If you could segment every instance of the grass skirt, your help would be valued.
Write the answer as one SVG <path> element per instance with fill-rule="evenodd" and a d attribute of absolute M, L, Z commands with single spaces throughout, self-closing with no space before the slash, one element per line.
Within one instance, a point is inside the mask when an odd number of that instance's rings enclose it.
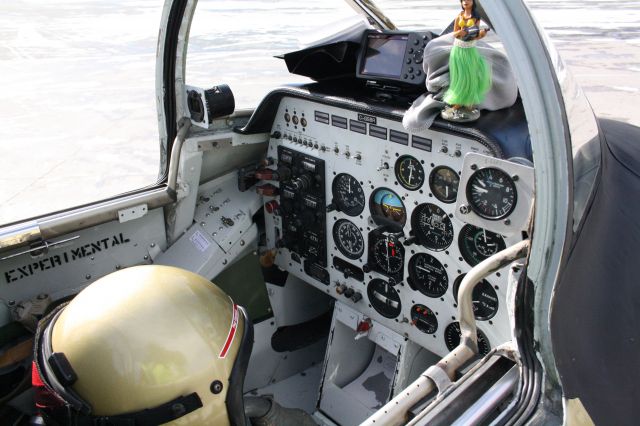
<path fill-rule="evenodd" d="M 450 81 L 449 87 L 444 97 L 444 101 L 450 105 L 454 105 L 471 106 L 479 104 L 483 101 L 487 92 L 491 87 L 492 82 L 490 66 L 480 54 L 474 44 L 476 43 L 455 43 L 450 53 L 449 61 Z"/>

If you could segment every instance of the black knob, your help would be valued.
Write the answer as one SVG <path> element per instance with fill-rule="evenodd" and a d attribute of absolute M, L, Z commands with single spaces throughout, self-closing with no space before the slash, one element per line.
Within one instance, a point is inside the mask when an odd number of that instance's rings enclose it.
<path fill-rule="evenodd" d="M 351 300 L 355 303 L 356 303 L 362 299 L 362 294 L 359 292 L 353 292 L 355 293 L 351 296 Z"/>
<path fill-rule="evenodd" d="M 343 293 L 345 297 L 350 298 L 354 295 L 355 292 L 353 288 L 347 288 Z"/>
<path fill-rule="evenodd" d="M 282 136 L 281 132 L 277 131 L 276 131 L 270 136 L 275 139 L 280 139 Z"/>
<path fill-rule="evenodd" d="M 285 181 L 289 179 L 290 178 L 292 173 L 290 168 L 285 166 L 282 166 L 278 167 L 278 174 L 281 181 Z"/>
<path fill-rule="evenodd" d="M 416 237 L 411 237 L 407 239 L 403 242 L 404 247 L 405 246 L 410 246 L 414 244 L 416 240 Z"/>
<path fill-rule="evenodd" d="M 311 185 L 311 181 L 310 177 L 306 175 L 303 175 L 293 180 L 292 185 L 296 190 L 304 190 L 308 189 Z"/>

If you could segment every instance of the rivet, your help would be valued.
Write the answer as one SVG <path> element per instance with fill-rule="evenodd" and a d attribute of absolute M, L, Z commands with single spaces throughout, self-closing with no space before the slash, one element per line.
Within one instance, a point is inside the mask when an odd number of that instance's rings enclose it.
<path fill-rule="evenodd" d="M 203 228 L 204 226 L 205 228 L 206 224 L 205 222 L 201 222 L 200 224 Z"/>
<path fill-rule="evenodd" d="M 89 274 L 85 275 L 85 279 L 89 280 L 90 278 L 91 280 L 91 276 L 92 275 Z"/>
<path fill-rule="evenodd" d="M 116 270 L 120 270 L 121 269 L 121 265 L 116 265 L 115 268 Z"/>
<path fill-rule="evenodd" d="M 241 240 L 240 243 L 241 246 L 244 246 L 245 245 L 245 241 L 243 240 Z"/>
<path fill-rule="evenodd" d="M 218 380 L 216 380 L 211 384 L 210 389 L 213 394 L 219 394 L 223 389 L 223 384 Z"/>
<path fill-rule="evenodd" d="M 149 258 L 148 254 L 147 256 L 146 254 L 143 258 L 144 260 L 148 260 Z"/>

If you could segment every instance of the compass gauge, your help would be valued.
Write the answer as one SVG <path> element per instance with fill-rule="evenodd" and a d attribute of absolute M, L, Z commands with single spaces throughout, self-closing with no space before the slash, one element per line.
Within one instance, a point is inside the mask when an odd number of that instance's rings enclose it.
<path fill-rule="evenodd" d="M 480 321 L 489 320 L 495 316 L 499 307 L 499 301 L 498 296 L 492 285 L 487 280 L 483 280 L 478 284 L 476 285 L 472 292 L 472 305 L 475 318 Z M 458 293 L 459 287 L 463 279 L 466 274 L 462 274 L 456 278 L 453 286 L 454 298 L 457 304 L 458 298 Z"/>
<path fill-rule="evenodd" d="M 512 178 L 505 172 L 496 168 L 484 168 L 473 173 L 469 179 L 466 189 L 466 193 L 469 204 L 472 210 L 481 217 L 490 220 L 499 220 L 509 216 L 515 208 L 517 200 L 517 194 L 515 184 Z"/>
<path fill-rule="evenodd" d="M 451 168 L 444 166 L 439 166 L 432 171 L 429 177 L 429 182 L 430 188 L 434 196 L 439 200 L 445 203 L 452 203 L 456 201 L 458 192 L 458 188 L 460 179 L 457 173 Z"/>
<path fill-rule="evenodd" d="M 333 231 L 333 236 L 336 246 L 341 253 L 348 258 L 353 259 L 359 259 L 364 254 L 364 239 L 358 227 L 347 219 L 340 219 L 334 224 Z"/>
<path fill-rule="evenodd" d="M 421 244 L 430 249 L 436 251 L 442 251 L 449 247 L 453 240 L 454 236 L 453 225 L 447 214 L 439 207 L 434 204 L 428 203 L 417 206 L 413 212 L 411 220 L 412 229 L 418 240 Z"/>
<path fill-rule="evenodd" d="M 500 235 L 472 225 L 465 225 L 461 230 L 458 239 L 459 248 L 463 258 L 469 265 L 474 266 L 495 254 L 505 249 L 506 245 L 504 240 Z"/>
<path fill-rule="evenodd" d="M 408 155 L 400 156 L 395 164 L 395 172 L 396 178 L 400 184 L 400 185 L 409 190 L 417 190 L 425 183 L 425 175 L 424 170 L 420 162 L 412 156 Z"/>
<path fill-rule="evenodd" d="M 459 322 L 453 322 L 446 327 L 444 334 L 445 343 L 449 351 L 453 350 L 460 344 L 461 336 L 461 331 Z M 477 334 L 478 348 L 480 355 L 487 355 L 491 349 L 488 338 L 486 336 L 480 329 L 477 329 Z"/>
<path fill-rule="evenodd" d="M 411 258 L 409 262 L 409 277 L 412 287 L 416 289 L 426 296 L 435 298 L 442 297 L 446 292 L 448 288 L 448 277 L 445 269 L 441 263 L 434 257 L 425 253 L 418 253 Z"/>
<path fill-rule="evenodd" d="M 343 212 L 349 216 L 356 216 L 362 213 L 366 202 L 363 189 L 357 179 L 350 175 L 345 173 L 340 173 L 334 179 L 332 185 L 333 202 L 338 210 Z"/>
<path fill-rule="evenodd" d="M 395 276 L 401 272 L 404 264 L 404 249 L 397 239 L 389 235 L 386 235 L 377 240 L 374 246 L 374 260 L 378 268 L 384 273 L 390 276 Z"/>

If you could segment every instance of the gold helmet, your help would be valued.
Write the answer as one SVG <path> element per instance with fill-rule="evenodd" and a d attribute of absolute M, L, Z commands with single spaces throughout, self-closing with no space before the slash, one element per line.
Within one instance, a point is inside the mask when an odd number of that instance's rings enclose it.
<path fill-rule="evenodd" d="M 245 425 L 242 395 L 243 381 L 253 341 L 253 329 L 244 309 L 234 304 L 228 295 L 203 277 L 179 268 L 153 265 L 133 267 L 112 273 L 98 280 L 77 295 L 69 304 L 54 311 L 41 322 L 36 335 L 35 355 L 36 371 L 46 389 L 59 397 L 63 403 L 58 409 L 43 410 L 43 417 L 65 424 L 152 425 L 162 424 L 181 425 Z"/>

